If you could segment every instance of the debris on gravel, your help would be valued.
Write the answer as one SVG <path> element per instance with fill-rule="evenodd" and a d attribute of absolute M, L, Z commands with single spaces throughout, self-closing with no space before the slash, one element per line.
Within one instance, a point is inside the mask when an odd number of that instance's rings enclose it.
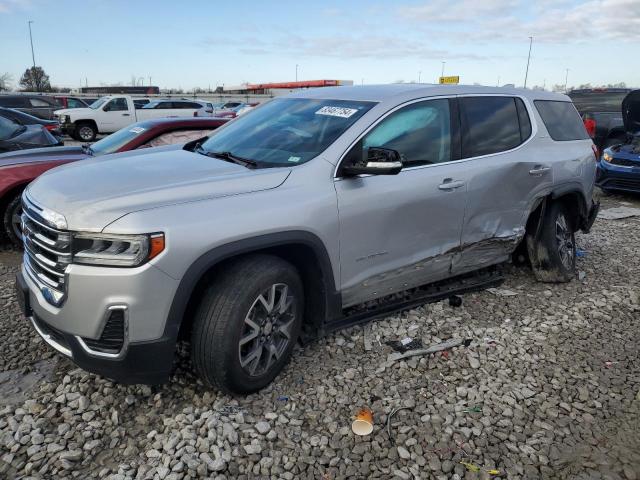
<path fill-rule="evenodd" d="M 290 364 L 271 386 L 249 397 L 232 397 L 207 390 L 190 372 L 188 357 L 183 353 L 170 384 L 159 386 L 122 386 L 82 370 L 47 346 L 20 314 L 13 291 L 14 276 L 20 264 L 20 252 L 0 249 L 0 478 L 157 479 L 233 478 L 334 479 L 369 478 L 506 478 L 510 479 L 577 478 L 640 479 L 640 238 L 640 217 L 629 217 L 612 221 L 597 221 L 590 235 L 577 235 L 577 243 L 585 254 L 576 259 L 584 278 L 565 284 L 540 284 L 525 267 L 506 266 L 505 283 L 494 293 L 485 291 L 463 295 L 463 303 L 455 308 L 446 301 L 425 305 L 366 325 L 343 330 L 296 351 Z M 472 339 L 470 345 L 387 363 L 392 350 L 385 342 L 410 337 L 429 347 L 453 338 Z M 357 436 L 350 430 L 354 413 L 364 407 L 373 411 L 374 430 L 369 436 Z M 603 210 L 621 206 L 621 200 L 640 208 L 638 198 L 610 196 L 603 198 Z M 391 420 L 393 444 L 386 430 L 387 415 L 403 406 Z"/>

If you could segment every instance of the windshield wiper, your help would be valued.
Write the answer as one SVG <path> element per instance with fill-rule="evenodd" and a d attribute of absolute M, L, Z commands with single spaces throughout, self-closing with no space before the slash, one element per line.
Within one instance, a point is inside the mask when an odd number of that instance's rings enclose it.
<path fill-rule="evenodd" d="M 200 145 L 197 145 L 194 150 L 196 152 L 207 156 L 221 159 L 229 162 L 238 164 L 244 166 L 248 168 L 256 168 L 260 165 L 254 160 L 238 156 L 228 151 L 222 152 L 213 152 L 204 150 Z"/>
<path fill-rule="evenodd" d="M 94 152 L 91 147 L 90 144 L 84 144 L 81 146 L 83 153 L 90 155 L 88 156 L 94 156 Z"/>

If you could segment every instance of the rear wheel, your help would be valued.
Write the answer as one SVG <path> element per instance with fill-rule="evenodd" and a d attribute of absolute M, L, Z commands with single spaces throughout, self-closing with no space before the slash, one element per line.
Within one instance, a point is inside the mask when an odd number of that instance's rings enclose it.
<path fill-rule="evenodd" d="M 286 365 L 297 340 L 301 328 L 304 303 L 302 282 L 295 268 L 281 258 L 265 255 L 254 255 L 240 260 L 230 266 L 206 291 L 195 316 L 192 334 L 192 358 L 196 371 L 206 383 L 223 391 L 242 394 L 256 391 L 268 385 Z"/>
<path fill-rule="evenodd" d="M 567 208 L 561 202 L 553 202 L 548 205 L 542 223 L 538 238 L 531 234 L 527 234 L 527 247 L 533 270 L 537 280 L 544 282 L 567 282 L 575 277 L 575 270 L 576 248 L 573 223 Z"/>
<path fill-rule="evenodd" d="M 22 247 L 22 241 L 21 218 L 22 213 L 21 192 L 14 196 L 8 203 L 3 216 L 3 223 L 6 235 L 11 242 L 13 244 L 17 247 Z"/>
<path fill-rule="evenodd" d="M 79 123 L 75 126 L 74 135 L 79 141 L 90 142 L 94 141 L 97 134 L 97 130 L 92 124 L 84 122 L 86 123 Z"/>

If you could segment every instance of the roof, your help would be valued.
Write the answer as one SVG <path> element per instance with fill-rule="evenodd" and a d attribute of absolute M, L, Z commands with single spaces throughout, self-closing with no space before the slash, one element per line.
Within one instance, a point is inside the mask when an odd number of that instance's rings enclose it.
<path fill-rule="evenodd" d="M 419 98 L 433 96 L 460 95 L 467 94 L 498 94 L 517 95 L 532 99 L 541 99 L 571 101 L 566 95 L 543 91 L 518 88 L 458 85 L 420 84 L 410 83 L 412 84 L 398 84 L 328 87 L 313 89 L 297 92 L 287 95 L 291 98 L 306 98 L 381 102 L 397 100 L 409 100 L 413 98 Z"/>

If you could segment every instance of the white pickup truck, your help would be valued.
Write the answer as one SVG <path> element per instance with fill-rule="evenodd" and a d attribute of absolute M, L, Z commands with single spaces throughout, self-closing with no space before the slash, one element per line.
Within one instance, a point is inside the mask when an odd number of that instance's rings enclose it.
<path fill-rule="evenodd" d="M 88 142 L 95 140 L 97 133 L 113 133 L 133 123 L 153 118 L 194 116 L 194 112 L 206 109 L 206 103 L 202 102 L 177 100 L 173 101 L 169 100 L 155 103 L 155 108 L 141 108 L 142 105 L 134 103 L 134 99 L 130 96 L 124 95 L 112 95 L 102 97 L 86 108 L 63 109 L 53 112 L 59 122 L 63 131 L 77 140 Z"/>

